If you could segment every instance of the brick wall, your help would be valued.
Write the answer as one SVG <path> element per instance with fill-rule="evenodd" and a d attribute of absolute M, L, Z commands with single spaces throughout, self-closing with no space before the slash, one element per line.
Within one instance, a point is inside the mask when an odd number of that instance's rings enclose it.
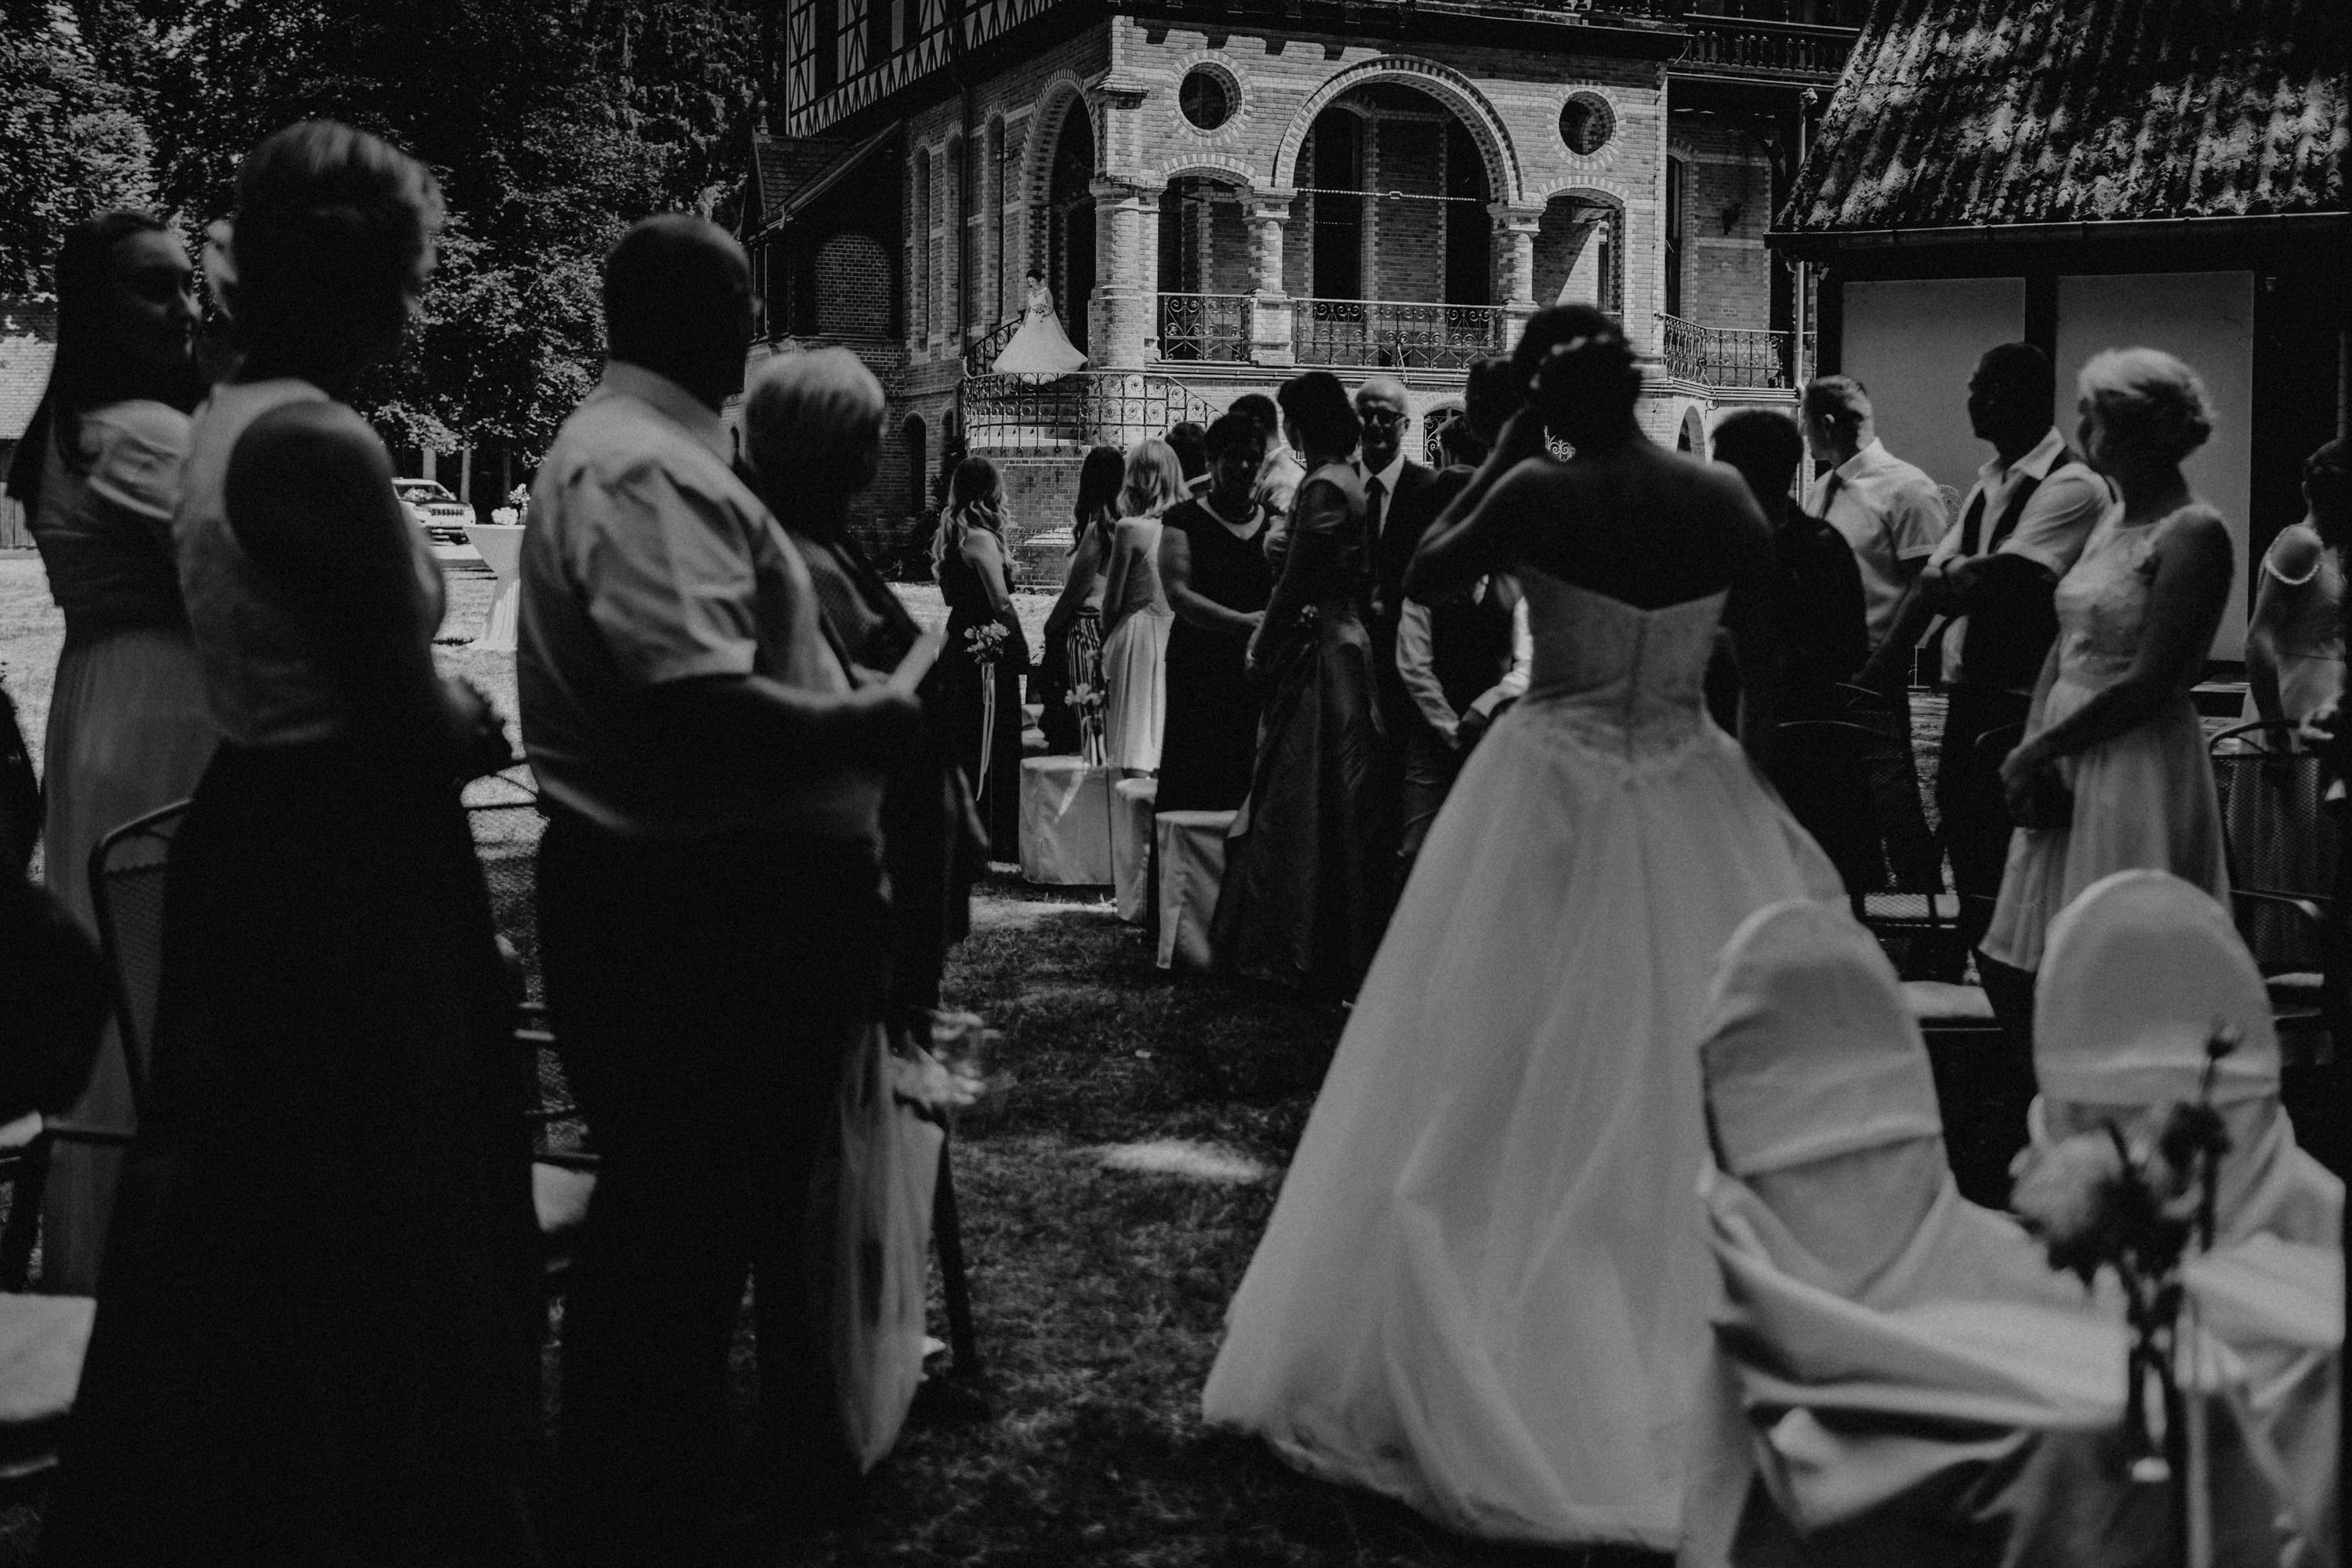
<path fill-rule="evenodd" d="M 1405 301 L 1443 300 L 1445 293 L 1445 206 L 1441 202 L 1381 199 L 1368 203 L 1366 298 Z M 1444 123 L 1437 118 L 1416 119 L 1383 114 L 1372 116 L 1366 139 L 1366 188 L 1375 191 L 1435 195 L 1444 194 Z"/>
<path fill-rule="evenodd" d="M 1769 165 L 1744 123 L 1722 117 L 1677 114 L 1673 121 L 1669 147 L 1683 163 L 1685 179 L 1682 314 L 1687 319 L 1712 326 L 1761 328 L 1769 325 L 1771 259 L 1762 241 L 1771 218 Z"/>
<path fill-rule="evenodd" d="M 883 338 L 888 333 L 891 311 L 892 277 L 889 255 L 879 243 L 866 235 L 847 234 L 830 237 L 819 247 L 814 261 L 817 331 L 832 336 Z"/>

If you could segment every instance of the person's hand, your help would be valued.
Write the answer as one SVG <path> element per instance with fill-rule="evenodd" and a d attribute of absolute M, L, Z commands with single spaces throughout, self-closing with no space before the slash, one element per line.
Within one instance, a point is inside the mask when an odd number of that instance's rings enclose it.
<path fill-rule="evenodd" d="M 852 751 L 866 761 L 893 763 L 911 750 L 919 738 L 922 708 L 917 696 L 883 683 L 858 688 L 843 698 L 844 728 Z"/>
<path fill-rule="evenodd" d="M 1992 557 L 1987 556 L 1955 558 L 1945 563 L 1939 572 L 1933 566 L 1928 570 L 1935 574 L 1935 584 L 1931 591 L 1937 595 L 1937 602 L 1943 607 L 1949 609 L 1960 607 L 1974 594 L 1984 576 Z"/>
<path fill-rule="evenodd" d="M 2037 742 L 2029 741 L 2020 744 L 2003 761 L 2000 773 L 2004 800 L 2013 822 L 2027 827 L 2062 826 L 2065 823 L 2042 821 L 2044 798 L 2064 788 L 2056 777 L 2054 760 L 2040 748 Z"/>
<path fill-rule="evenodd" d="M 1453 750 L 1458 753 L 1466 753 L 1473 749 L 1490 725 L 1490 719 L 1485 712 L 1474 707 L 1461 714 L 1447 739 Z"/>
<path fill-rule="evenodd" d="M 1263 626 L 1265 619 L 1265 613 L 1263 609 L 1244 614 L 1243 618 L 1247 624 L 1247 631 L 1244 636 L 1253 638 Z"/>
<path fill-rule="evenodd" d="M 2352 725 L 2340 701 L 2332 700 L 2305 717 L 2297 727 L 2298 737 L 2314 749 L 2340 753 L 2352 741 Z"/>
<path fill-rule="evenodd" d="M 508 738 L 503 721 L 485 693 L 464 678 L 447 678 L 441 682 L 443 715 L 446 733 L 460 779 L 469 780 L 501 771 L 519 761 Z"/>

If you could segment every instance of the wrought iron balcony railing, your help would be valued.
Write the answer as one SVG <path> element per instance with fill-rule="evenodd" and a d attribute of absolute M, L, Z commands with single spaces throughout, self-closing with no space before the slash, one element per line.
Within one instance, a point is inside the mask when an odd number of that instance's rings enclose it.
<path fill-rule="evenodd" d="M 1505 310 L 1500 306 L 1302 299 L 1294 301 L 1293 354 L 1299 364 L 1371 368 L 1465 368 L 1476 358 L 1507 352 Z"/>
<path fill-rule="evenodd" d="M 994 361 L 1019 329 L 1024 318 L 1016 317 L 1001 322 L 968 344 L 964 355 L 964 372 L 966 375 L 988 374 Z"/>
<path fill-rule="evenodd" d="M 1161 436 L 1171 425 L 1189 420 L 1205 424 L 1216 418 L 1217 408 L 1189 388 L 1164 376 L 1139 371 L 1084 371 L 1049 379 L 992 374 L 967 376 L 961 384 L 964 432 L 973 451 L 1062 450 L 1104 444 L 1125 448 L 1144 437 Z"/>
<path fill-rule="evenodd" d="M 1790 362 L 1791 333 L 1786 331 L 1710 327 L 1671 315 L 1659 314 L 1663 357 L 1668 374 L 1684 380 L 1719 387 L 1790 388 L 1793 384 L 1793 369 Z"/>
<path fill-rule="evenodd" d="M 1162 360 L 1245 363 L 1251 356 L 1251 296 L 1192 293 L 1162 293 L 1160 297 L 1160 356 Z"/>

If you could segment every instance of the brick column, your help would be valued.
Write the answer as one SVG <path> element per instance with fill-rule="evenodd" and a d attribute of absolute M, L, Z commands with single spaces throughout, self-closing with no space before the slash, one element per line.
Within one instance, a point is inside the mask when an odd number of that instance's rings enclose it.
<path fill-rule="evenodd" d="M 1526 322 L 1538 308 L 1534 291 L 1534 251 L 1537 230 L 1544 211 L 1541 206 L 1518 206 L 1496 202 L 1488 209 L 1493 219 L 1497 277 L 1495 287 L 1505 308 L 1504 351 L 1507 352 L 1517 342 Z"/>
<path fill-rule="evenodd" d="M 1092 184 L 1097 224 L 1097 283 L 1091 304 L 1091 369 L 1139 369 L 1156 345 L 1158 334 L 1158 213 L 1160 192 L 1116 181 L 1099 180 Z"/>
<path fill-rule="evenodd" d="M 1253 191 L 1245 196 L 1245 216 L 1254 242 L 1255 290 L 1251 301 L 1251 360 L 1258 363 L 1282 365 L 1294 364 L 1293 308 L 1283 280 L 1286 226 L 1297 195 L 1294 190 Z"/>

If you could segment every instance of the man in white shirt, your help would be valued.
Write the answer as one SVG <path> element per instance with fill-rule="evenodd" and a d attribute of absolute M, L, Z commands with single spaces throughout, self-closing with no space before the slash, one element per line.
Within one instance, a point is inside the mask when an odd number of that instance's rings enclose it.
<path fill-rule="evenodd" d="M 1995 449 L 1859 679 L 1877 690 L 1901 688 L 1915 647 L 1932 617 L 1942 615 L 1941 674 L 1950 698 L 1939 753 L 1937 795 L 1956 888 L 1963 898 L 1958 926 L 1971 945 L 1981 937 L 2005 868 L 2011 823 L 1998 774 L 2004 751 L 1980 744 L 1987 733 L 2025 723 L 2038 676 L 2057 632 L 2051 597 L 2060 578 L 2074 565 L 2110 499 L 2105 481 L 2071 452 L 2054 426 L 2055 373 L 2045 354 L 2031 344 L 2011 342 L 1988 350 L 1969 379 L 1967 405 L 1973 433 Z"/>
<path fill-rule="evenodd" d="M 1938 488 L 1925 471 L 1891 455 L 1876 438 L 1868 393 L 1857 380 L 1832 374 L 1810 382 L 1803 392 L 1802 411 L 1810 446 L 1834 465 L 1808 489 L 1804 509 L 1836 529 L 1854 553 L 1863 578 L 1867 630 L 1874 648 L 1885 639 L 1903 598 L 1945 532 L 1948 521 Z"/>
<path fill-rule="evenodd" d="M 566 1300 L 562 1458 L 591 1563 L 718 1562 L 740 1544 L 747 1502 L 809 1515 L 849 1479 L 801 1253 L 809 1184 L 846 1050 L 877 1015 L 888 932 L 877 842 L 883 774 L 918 739 L 913 698 L 856 680 L 826 638 L 808 569 L 774 519 L 733 473 L 719 408 L 740 386 L 752 312 L 749 264 L 725 232 L 699 218 L 668 214 L 633 227 L 608 258 L 604 292 L 610 360 L 600 386 L 568 420 L 540 470 L 522 562 L 519 677 L 523 736 L 550 821 L 537 860 L 539 924 L 550 1004 L 567 1072 L 603 1160 Z M 766 1471 L 747 1500 L 730 1500 L 726 1364 L 747 1273 L 755 1273 Z"/>

